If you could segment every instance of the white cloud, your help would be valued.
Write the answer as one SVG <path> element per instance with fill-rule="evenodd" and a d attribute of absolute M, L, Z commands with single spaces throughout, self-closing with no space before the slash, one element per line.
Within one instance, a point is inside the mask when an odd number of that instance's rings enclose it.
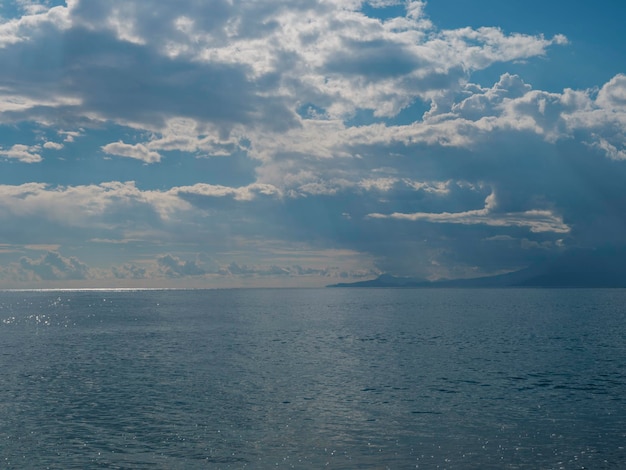
<path fill-rule="evenodd" d="M 399 5 L 403 3 L 402 0 L 370 0 L 366 3 L 369 3 L 372 7 L 377 8 L 383 8 L 396 5 Z"/>
<path fill-rule="evenodd" d="M 567 39 L 562 35 L 557 35 L 551 39 L 545 39 L 542 35 L 534 36 L 517 33 L 507 35 L 498 27 L 482 27 L 477 29 L 467 28 L 443 31 L 436 43 L 438 51 L 446 57 L 450 57 L 461 62 L 467 70 L 479 70 L 497 62 L 506 62 L 544 55 L 548 47 L 554 45 L 563 45 L 567 43 Z"/>
<path fill-rule="evenodd" d="M 602 87 L 598 93 L 596 103 L 603 108 L 624 110 L 626 107 L 626 75 L 622 74 L 618 74 Z"/>
<path fill-rule="evenodd" d="M 84 129 L 83 129 L 76 131 L 72 131 L 58 130 L 57 133 L 60 136 L 64 136 L 64 140 L 63 141 L 67 143 L 71 143 L 75 141 L 77 137 L 82 137 L 84 134 Z"/>
<path fill-rule="evenodd" d="M 170 215 L 190 208 L 190 205 L 173 194 L 166 192 L 139 190 L 133 182 L 110 182 L 97 185 L 90 185 L 59 187 L 50 187 L 43 183 L 28 183 L 16 186 L 8 185 L 0 185 L 0 218 L 14 218 L 20 220 L 31 220 L 47 221 L 51 229 L 61 226 L 71 230 L 78 228 L 100 230 L 110 230 L 132 223 L 141 225 L 141 220 L 148 221 L 152 218 L 167 220 Z"/>
<path fill-rule="evenodd" d="M 149 141 L 144 144 L 147 149 L 154 151 L 178 151 L 194 153 L 199 156 L 229 156 L 236 150 L 241 149 L 240 140 L 244 137 L 239 129 L 233 129 L 227 137 L 220 136 L 220 129 L 210 124 L 201 124 L 196 120 L 188 118 L 171 118 L 166 121 L 165 126 L 160 132 L 154 133 Z"/>
<path fill-rule="evenodd" d="M 382 192 L 388 191 L 396 184 L 398 180 L 394 178 L 379 178 L 375 179 L 368 179 L 362 180 L 359 184 L 363 189 L 370 190 L 375 189 Z"/>
<path fill-rule="evenodd" d="M 272 185 L 268 184 L 255 183 L 247 186 L 235 188 L 219 185 L 212 185 L 203 183 L 199 183 L 191 186 L 174 187 L 169 192 L 170 194 L 183 195 L 191 195 L 222 198 L 220 197 L 230 196 L 237 201 L 251 201 L 260 195 L 282 197 L 282 192 L 278 188 Z"/>
<path fill-rule="evenodd" d="M 10 121 L 9 114 L 17 112 L 32 112 L 33 108 L 42 107 L 47 107 L 52 108 L 78 106 L 80 103 L 80 99 L 66 95 L 60 95 L 41 97 L 31 97 L 14 93 L 8 88 L 4 88 L 0 86 L 0 123 L 4 114 L 5 119 Z"/>
<path fill-rule="evenodd" d="M 45 31 L 47 26 L 53 26 L 54 28 L 65 29 L 70 27 L 67 8 L 61 6 L 49 8 L 36 2 L 21 2 L 26 14 L 19 18 L 11 19 L 0 24 L 0 48 L 7 47 L 11 45 L 25 41 L 31 40 L 41 35 L 42 30 Z"/>
<path fill-rule="evenodd" d="M 451 181 L 444 181 L 426 182 L 412 181 L 404 178 L 404 183 L 416 190 L 421 190 L 427 193 L 431 193 L 439 195 L 446 195 L 450 193 Z"/>
<path fill-rule="evenodd" d="M 433 223 L 473 225 L 480 224 L 497 227 L 524 227 L 535 233 L 543 232 L 568 233 L 572 229 L 566 225 L 561 217 L 548 210 L 539 210 L 535 209 L 517 213 L 502 213 L 495 211 L 496 205 L 495 193 L 493 193 L 486 198 L 484 208 L 455 213 L 446 212 L 440 213 L 393 213 L 388 215 L 377 213 L 368 214 L 371 219 L 392 219 L 414 221 L 423 221 Z"/>
<path fill-rule="evenodd" d="M 121 241 L 131 239 L 150 239 L 186 237 L 185 229 L 194 226 L 196 231 L 210 230 L 211 226 L 198 227 L 197 222 L 207 216 L 197 198 L 209 198 L 226 199 L 240 203 L 249 203 L 260 197 L 281 198 L 283 193 L 271 185 L 255 183 L 247 186 L 233 188 L 225 186 L 202 184 L 174 187 L 163 191 L 139 189 L 134 182 L 107 182 L 102 184 L 59 187 L 51 187 L 43 183 L 29 183 L 15 186 L 9 185 L 0 185 L 0 225 L 9 226 L 11 220 L 19 220 L 25 227 L 32 223 L 43 224 L 49 227 L 47 233 L 31 233 L 34 238 L 76 237 L 90 239 L 116 239 Z"/>
<path fill-rule="evenodd" d="M 601 137 L 596 137 L 595 141 L 591 145 L 591 146 L 601 150 L 605 155 L 611 159 L 616 160 L 626 160 L 626 147 L 618 148 L 610 143 L 605 139 Z"/>
<path fill-rule="evenodd" d="M 0 149 L 0 156 L 4 156 L 11 159 L 15 159 L 20 161 L 24 163 L 37 163 L 43 160 L 41 156 L 38 152 L 40 151 L 40 146 L 29 146 L 21 144 L 14 144 L 10 149 L 6 150 Z"/>
<path fill-rule="evenodd" d="M 145 163 L 159 163 L 162 157 L 158 152 L 152 151 L 142 144 L 127 144 L 119 141 L 114 143 L 110 143 L 102 147 L 102 149 L 105 153 L 113 155 L 131 158 L 143 161 Z"/>
<path fill-rule="evenodd" d="M 64 148 L 64 145 L 60 143 L 50 141 L 43 143 L 43 148 L 47 149 L 60 150 Z"/>

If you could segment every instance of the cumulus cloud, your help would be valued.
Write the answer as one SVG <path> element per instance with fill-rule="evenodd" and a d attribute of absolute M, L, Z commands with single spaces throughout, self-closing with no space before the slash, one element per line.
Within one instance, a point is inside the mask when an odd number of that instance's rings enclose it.
<path fill-rule="evenodd" d="M 364 158 L 377 159 L 382 165 L 388 154 L 409 155 L 414 151 L 425 153 L 424 148 L 452 147 L 472 152 L 484 146 L 492 153 L 498 145 L 503 154 L 510 153 L 510 139 L 525 139 L 532 134 L 550 144 L 578 139 L 583 143 L 604 151 L 609 158 L 620 159 L 624 150 L 626 115 L 618 99 L 608 96 L 619 96 L 621 83 L 618 76 L 602 87 L 595 100 L 593 90 L 576 90 L 566 89 L 561 93 L 534 90 L 518 76 L 504 73 L 492 87 L 486 89 L 470 82 L 455 93 L 456 98 L 448 102 L 440 102 L 424 115 L 424 120 L 405 125 L 370 124 L 357 127 L 349 127 L 340 122 L 307 120 L 301 128 L 291 130 L 275 138 L 260 136 L 251 149 L 252 153 L 266 163 L 259 171 L 260 176 L 275 184 L 291 181 L 293 169 L 313 180 L 319 179 L 330 166 L 322 160 L 333 159 L 332 173 L 336 176 L 343 166 L 358 167 L 367 164 Z M 283 152 L 283 148 L 290 148 L 290 153 Z M 348 159 L 343 162 L 337 158 Z"/>
<path fill-rule="evenodd" d="M 191 61 L 165 55 L 163 40 L 168 30 L 175 38 L 179 33 L 171 27 L 171 20 L 177 16 L 170 7 L 163 8 L 162 4 L 151 3 L 150 14 L 144 15 L 146 4 L 139 2 L 110 2 L 74 2 L 66 7 L 60 6 L 1 25 L 0 41 L 12 46 L 0 49 L 0 58 L 5 66 L 0 76 L 7 102 L 22 101 L 24 105 L 5 110 L 0 119 L 6 122 L 28 119 L 51 122 L 59 115 L 70 124 L 108 120 L 154 129 L 163 127 L 166 119 L 183 116 L 202 122 L 214 122 L 226 133 L 237 123 L 275 127 L 290 125 L 294 116 L 282 103 L 280 92 L 271 90 L 267 85 L 249 80 L 244 65 L 223 60 Z M 210 24 L 218 11 L 213 3 L 190 11 L 190 17 L 205 18 Z M 43 61 L 36 64 L 21 60 L 25 56 L 42 56 Z M 152 34 L 153 28 L 160 31 L 159 35 Z M 144 34 L 149 36 L 150 42 L 142 38 Z"/>
<path fill-rule="evenodd" d="M 110 143 L 102 147 L 102 149 L 105 153 L 113 155 L 131 158 L 143 161 L 145 163 L 158 163 L 161 159 L 161 155 L 157 152 L 151 151 L 142 144 L 134 144 L 136 145 L 127 144 L 120 141 L 114 143 Z"/>
<path fill-rule="evenodd" d="M 23 256 L 20 260 L 19 266 L 24 273 L 27 273 L 28 277 L 32 277 L 36 280 L 78 280 L 87 279 L 90 274 L 90 268 L 75 257 L 65 258 L 57 252 L 49 252 L 37 259 L 31 259 Z"/>
<path fill-rule="evenodd" d="M 43 144 L 43 148 L 48 149 L 56 150 L 60 150 L 64 148 L 64 145 L 60 143 L 49 141 L 48 141 Z"/>
<path fill-rule="evenodd" d="M 608 83 L 604 84 L 598 93 L 596 101 L 600 107 L 610 109 L 626 109 L 626 75 L 622 74 L 618 74 L 609 81 Z"/>
<path fill-rule="evenodd" d="M 238 124 L 277 130 L 298 126 L 288 101 L 305 100 L 325 110 L 329 116 L 345 116 L 360 108 L 371 109 L 379 116 L 392 116 L 417 98 L 428 100 L 448 89 L 463 85 L 469 71 L 481 69 L 500 61 L 509 61 L 543 55 L 548 47 L 565 42 L 561 36 L 552 39 L 522 34 L 507 35 L 495 27 L 436 32 L 424 14 L 424 1 L 407 2 L 405 16 L 383 23 L 360 12 L 360 2 L 255 2 L 248 4 L 180 2 L 166 5 L 161 2 L 75 2 L 68 5 L 34 11 L 31 15 L 5 24 L 4 42 L 13 46 L 0 51 L 0 57 L 7 66 L 0 76 L 10 94 L 31 103 L 6 115 L 5 119 L 22 119 L 29 115 L 43 119 L 52 115 L 46 109 L 62 109 L 66 118 L 110 120 L 156 130 L 164 129 L 167 119 L 182 117 L 216 125 L 228 133 Z M 37 72 L 17 58 L 40 53 L 42 47 L 65 46 L 58 53 L 63 59 L 49 55 Z M 44 83 L 54 83 L 54 93 L 39 93 Z"/>
<path fill-rule="evenodd" d="M 166 276 L 171 277 L 197 276 L 205 274 L 205 270 L 199 266 L 197 262 L 190 260 L 184 261 L 177 257 L 168 254 L 158 258 L 158 265 L 164 272 Z"/>
<path fill-rule="evenodd" d="M 41 156 L 38 152 L 40 151 L 40 146 L 29 146 L 21 144 L 14 144 L 10 149 L 6 150 L 0 149 L 0 156 L 3 156 L 7 158 L 19 160 L 20 162 L 27 163 L 37 163 L 43 160 Z"/>

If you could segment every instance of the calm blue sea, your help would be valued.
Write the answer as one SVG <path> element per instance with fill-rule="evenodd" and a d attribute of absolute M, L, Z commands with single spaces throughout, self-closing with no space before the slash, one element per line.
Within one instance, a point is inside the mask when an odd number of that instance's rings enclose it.
<path fill-rule="evenodd" d="M 0 468 L 19 469 L 147 468 L 152 469 L 238 468 L 446 468 L 450 469 L 581 468 L 626 468 L 626 290 L 444 289 L 246 289 L 242 290 L 82 291 L 0 291 Z"/>

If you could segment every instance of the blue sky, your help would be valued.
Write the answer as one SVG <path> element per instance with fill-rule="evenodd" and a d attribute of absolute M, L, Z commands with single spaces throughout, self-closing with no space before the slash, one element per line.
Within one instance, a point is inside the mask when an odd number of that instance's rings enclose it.
<path fill-rule="evenodd" d="M 240 1 L 72 0 L 67 2 L 18 0 L 0 5 L 0 255 L 0 287 L 180 287 L 313 286 L 372 278 L 382 273 L 430 279 L 474 277 L 508 272 L 579 249 L 621 248 L 624 244 L 626 195 L 626 69 L 622 22 L 626 9 L 622 2 L 453 0 L 421 1 L 370 0 Z"/>

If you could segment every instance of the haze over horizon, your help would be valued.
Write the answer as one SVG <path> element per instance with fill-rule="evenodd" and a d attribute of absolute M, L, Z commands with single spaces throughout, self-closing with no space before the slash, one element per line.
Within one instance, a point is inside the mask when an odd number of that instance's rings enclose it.
<path fill-rule="evenodd" d="M 316 286 L 375 278 L 382 273 L 430 280 L 490 276 L 565 257 L 573 267 L 575 254 L 612 253 L 626 263 L 626 54 L 622 22 L 626 15 L 626 3 L 621 2 L 453 0 L 357 0 L 259 1 L 13 0 L 0 4 L 0 258 L 0 288 Z"/>

